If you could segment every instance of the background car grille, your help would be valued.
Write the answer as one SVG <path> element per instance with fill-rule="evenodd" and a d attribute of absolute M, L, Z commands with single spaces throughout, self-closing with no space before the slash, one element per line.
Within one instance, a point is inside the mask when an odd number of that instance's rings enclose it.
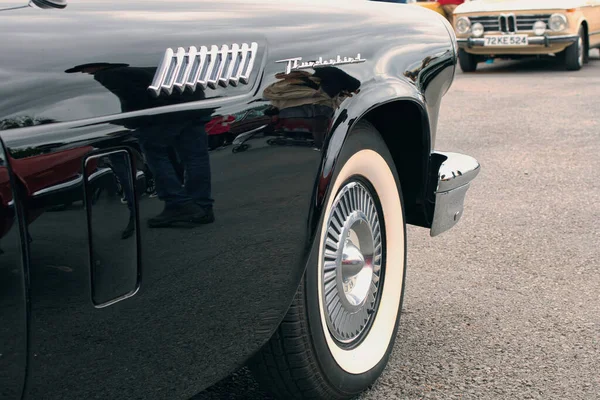
<path fill-rule="evenodd" d="M 527 31 L 531 31 L 535 22 L 539 20 L 544 21 L 547 26 L 550 14 L 513 15 L 511 14 L 507 14 L 507 18 L 500 18 L 500 15 L 482 16 L 470 17 L 471 24 L 478 22 L 482 24 L 484 28 L 484 32 L 495 31 L 506 32 Z M 516 30 L 515 27 L 515 22 L 516 24 Z"/>

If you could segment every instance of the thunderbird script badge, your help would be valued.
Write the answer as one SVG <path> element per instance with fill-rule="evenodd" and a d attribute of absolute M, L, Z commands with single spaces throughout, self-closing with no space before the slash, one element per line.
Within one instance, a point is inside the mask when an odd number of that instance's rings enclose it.
<path fill-rule="evenodd" d="M 361 54 L 359 52 L 355 58 L 351 57 L 343 57 L 343 58 L 339 55 L 334 59 L 325 60 L 320 56 L 318 60 L 308 61 L 302 61 L 302 57 L 298 57 L 294 58 L 286 59 L 275 61 L 278 63 L 286 63 L 286 74 L 288 74 L 293 70 L 307 69 L 312 68 L 316 68 L 326 66 L 331 66 L 347 64 L 361 63 L 366 61 L 366 59 L 361 58 Z"/>

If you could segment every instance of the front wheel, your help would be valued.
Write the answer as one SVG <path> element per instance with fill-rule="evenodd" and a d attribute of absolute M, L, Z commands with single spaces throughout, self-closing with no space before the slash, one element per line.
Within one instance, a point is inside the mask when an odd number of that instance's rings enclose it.
<path fill-rule="evenodd" d="M 459 49 L 458 53 L 459 63 L 461 70 L 466 73 L 476 71 L 478 62 L 478 57 L 475 55 L 469 53 L 462 49 Z"/>
<path fill-rule="evenodd" d="M 332 183 L 318 237 L 302 283 L 286 316 L 272 338 L 251 362 L 251 367 L 263 387 L 274 396 L 284 399 L 349 399 L 364 391 L 379 377 L 386 365 L 393 347 L 401 311 L 406 263 L 406 247 L 404 213 L 399 181 L 392 158 L 382 138 L 371 124 L 361 121 L 353 129 L 344 145 Z"/>
<path fill-rule="evenodd" d="M 584 63 L 585 59 L 584 55 L 585 47 L 585 33 L 582 25 L 579 29 L 579 37 L 576 43 L 572 44 L 564 50 L 564 59 L 565 65 L 567 70 L 574 71 L 580 70 Z"/>

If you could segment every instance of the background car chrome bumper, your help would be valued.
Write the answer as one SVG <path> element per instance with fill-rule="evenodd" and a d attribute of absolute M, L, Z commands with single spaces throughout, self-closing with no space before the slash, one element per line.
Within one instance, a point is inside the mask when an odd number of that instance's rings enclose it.
<path fill-rule="evenodd" d="M 432 156 L 446 158 L 441 163 L 438 170 L 437 185 L 435 192 L 435 205 L 432 226 L 431 225 L 430 236 L 436 236 L 452 228 L 460 219 L 463 213 L 463 205 L 465 196 L 471 182 L 478 174 L 480 170 L 480 165 L 477 160 L 469 156 L 457 153 L 443 152 L 435 152 Z"/>
<path fill-rule="evenodd" d="M 560 43 L 572 43 L 577 41 L 579 37 L 578 35 L 561 35 L 559 36 L 536 36 L 528 38 L 528 43 L 532 45 L 544 45 L 548 48 L 551 44 Z M 457 41 L 458 45 L 463 48 L 466 47 L 468 48 L 473 47 L 484 47 L 484 38 L 458 38 Z M 490 47 L 491 49 L 496 47 Z"/>

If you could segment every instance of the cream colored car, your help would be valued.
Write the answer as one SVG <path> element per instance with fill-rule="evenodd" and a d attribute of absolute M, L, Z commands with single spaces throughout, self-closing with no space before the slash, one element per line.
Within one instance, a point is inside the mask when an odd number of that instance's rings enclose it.
<path fill-rule="evenodd" d="M 476 70 L 478 62 L 497 57 L 514 58 L 525 56 L 553 54 L 561 58 L 568 70 L 579 70 L 588 60 L 589 49 L 600 47 L 600 0 L 477 0 L 464 3 L 455 9 L 453 21 L 459 47 L 459 62 L 463 72 L 471 72 Z"/>

